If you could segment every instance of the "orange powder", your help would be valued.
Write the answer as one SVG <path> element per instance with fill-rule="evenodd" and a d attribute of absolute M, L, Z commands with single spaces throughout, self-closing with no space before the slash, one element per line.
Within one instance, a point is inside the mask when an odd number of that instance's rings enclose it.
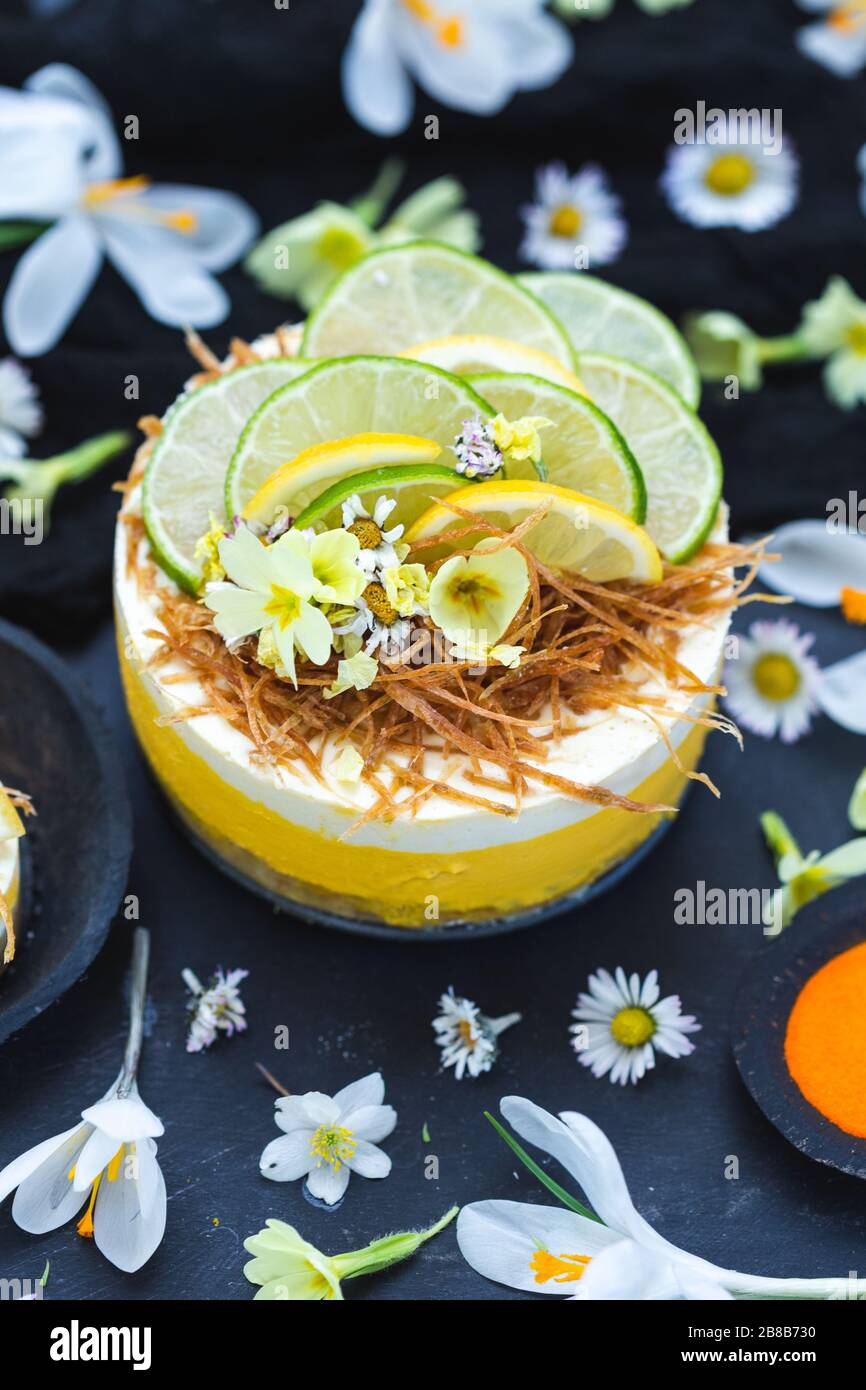
<path fill-rule="evenodd" d="M 785 1040 L 785 1059 L 792 1077 L 807 1100 L 838 1127 L 855 1136 L 866 1137 L 866 942 L 835 956 L 809 979 L 797 997 L 788 1022 Z"/>

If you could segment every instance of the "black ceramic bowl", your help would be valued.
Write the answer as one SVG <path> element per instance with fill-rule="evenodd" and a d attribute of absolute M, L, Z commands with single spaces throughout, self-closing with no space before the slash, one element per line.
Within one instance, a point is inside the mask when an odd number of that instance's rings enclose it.
<path fill-rule="evenodd" d="M 32 636 L 0 620 L 0 780 L 29 794 L 38 814 L 27 819 L 27 835 L 23 843 L 23 894 L 16 922 L 18 945 L 15 960 L 0 977 L 0 1041 L 32 1019 L 81 977 L 102 946 L 125 887 L 131 851 L 131 818 L 121 762 L 95 705 L 63 662 Z"/>
<path fill-rule="evenodd" d="M 735 1001 L 732 1018 L 733 1053 L 743 1081 L 768 1119 L 801 1153 L 851 1175 L 866 1179 L 866 1140 L 841 1131 L 806 1100 L 789 1073 L 784 1056 L 784 1042 L 788 1020 L 796 998 L 806 981 L 832 957 L 866 941 L 866 880 L 860 879 L 829 892 L 802 909 L 790 926 L 777 939 L 771 939 L 752 960 L 742 978 Z"/>

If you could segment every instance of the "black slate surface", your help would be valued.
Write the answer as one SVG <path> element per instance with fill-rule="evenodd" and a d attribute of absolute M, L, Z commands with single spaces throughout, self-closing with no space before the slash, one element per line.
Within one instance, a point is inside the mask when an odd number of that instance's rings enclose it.
<path fill-rule="evenodd" d="M 844 808 L 866 744 L 824 721 L 793 750 L 749 738 L 745 755 L 717 736 L 705 764 L 725 792 L 721 804 L 697 787 L 682 819 L 638 875 L 570 918 L 515 936 L 421 951 L 318 931 L 277 915 L 216 873 L 180 835 L 141 763 L 122 708 L 110 632 L 104 619 L 112 509 L 98 483 L 86 484 L 32 566 L 62 568 L 66 598 L 79 577 L 81 624 L 52 623 L 123 743 L 137 835 L 130 885 L 154 934 L 151 1031 L 141 1072 L 142 1093 L 167 1124 L 159 1149 L 170 1197 L 166 1241 L 137 1276 L 119 1274 L 69 1228 L 39 1240 L 23 1235 L 0 1210 L 0 1275 L 32 1277 L 51 1259 L 50 1297 L 249 1298 L 240 1241 L 272 1215 L 297 1223 L 324 1250 L 348 1249 L 390 1229 L 433 1221 L 452 1203 L 495 1196 L 547 1201 L 481 1118 L 503 1093 L 521 1092 L 552 1108 L 586 1109 L 616 1144 L 639 1209 L 671 1239 L 718 1262 L 757 1273 L 821 1276 L 863 1267 L 864 1187 L 799 1155 L 768 1123 L 740 1084 L 727 1039 L 732 992 L 761 929 L 674 925 L 674 892 L 683 886 L 770 887 L 774 880 L 756 818 L 767 805 L 787 813 L 804 844 L 828 849 L 849 836 Z M 694 306 L 733 308 L 767 332 L 784 332 L 831 272 L 847 274 L 861 293 L 864 238 L 854 160 L 866 133 L 862 80 L 842 83 L 796 54 L 792 32 L 806 17 L 786 0 L 739 8 L 711 0 L 653 21 L 622 0 L 610 20 L 578 29 L 576 65 L 552 90 L 519 98 L 494 123 L 443 111 L 440 142 L 423 140 L 420 117 L 437 106 L 421 96 L 416 126 L 398 142 L 380 142 L 350 123 L 338 100 L 338 61 L 355 3 L 295 0 L 288 13 L 246 0 L 82 0 L 62 18 L 40 25 L 7 0 L 0 18 L 0 82 L 17 83 L 43 62 L 62 58 L 85 69 L 119 113 L 141 114 L 141 147 L 128 153 L 129 171 L 232 188 L 248 195 L 269 227 L 322 197 L 348 198 L 364 186 L 387 151 L 409 157 L 409 188 L 440 172 L 458 172 L 482 215 L 488 255 L 517 269 L 518 205 L 530 196 L 534 165 L 552 157 L 604 163 L 625 200 L 632 240 L 610 277 L 676 315 Z M 762 394 L 727 403 L 708 390 L 702 414 L 722 445 L 735 524 L 744 531 L 823 511 L 828 498 L 863 486 L 863 411 L 846 415 L 827 404 L 813 368 L 777 374 Z M 701 99 L 724 106 L 778 105 L 803 161 L 803 198 L 792 216 L 767 234 L 702 233 L 676 221 L 655 186 L 678 107 Z M 121 988 L 131 942 L 121 921 L 86 980 L 0 1051 L 1 1162 L 66 1125 L 102 1092 L 117 1068 L 125 1030 Z M 108 269 L 62 345 L 33 366 L 48 406 L 54 445 L 132 421 L 139 410 L 161 409 L 188 368 L 178 337 L 151 321 Z M 272 1185 L 257 1174 L 259 1152 L 274 1135 L 272 1094 L 253 1067 L 259 1059 L 293 1089 L 334 1089 L 378 1066 L 401 1121 L 388 1144 L 395 1170 L 384 1184 L 353 1179 L 345 1205 L 335 1214 L 312 1209 L 296 1185 Z M 625 1093 L 579 1069 L 568 1045 L 569 1010 L 590 969 L 653 969 L 703 1022 L 696 1052 Z M 498 1068 L 476 1084 L 439 1074 L 430 1025 L 438 994 L 452 982 L 493 1014 L 520 1009 L 526 1020 L 506 1035 Z M 205 974 L 216 964 L 246 966 L 250 1032 L 198 1058 L 184 1055 L 182 966 Z M 407 1265 L 352 1287 L 351 1297 L 431 1299 L 510 1297 L 465 1267 L 448 1232 Z M 235 269 L 223 277 L 235 301 L 232 322 L 210 337 L 220 347 L 234 330 L 250 336 L 286 315 Z M 794 610 L 794 618 L 819 631 L 818 656 L 825 663 L 863 644 L 839 617 Z M 130 370 L 141 374 L 141 403 L 124 403 L 121 381 Z M 274 1027 L 289 1025 L 291 1050 L 274 1051 Z M 427 1154 L 439 1157 L 439 1180 L 423 1177 Z M 0 289 L 12 263 L 0 256 Z M 4 539 L 0 567 L 14 567 Z"/>

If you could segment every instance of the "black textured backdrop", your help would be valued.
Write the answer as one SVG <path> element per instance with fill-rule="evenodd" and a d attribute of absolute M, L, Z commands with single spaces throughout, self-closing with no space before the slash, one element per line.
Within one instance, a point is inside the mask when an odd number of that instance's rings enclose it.
<path fill-rule="evenodd" d="M 796 1154 L 766 1122 L 740 1086 L 728 1048 L 727 1019 L 736 978 L 761 935 L 755 928 L 673 926 L 673 890 L 701 879 L 720 886 L 768 886 L 773 880 L 755 821 L 766 804 L 788 811 L 804 842 L 827 849 L 847 837 L 844 808 L 865 744 L 824 722 L 795 750 L 750 739 L 745 757 L 717 738 L 706 765 L 725 790 L 721 804 L 697 787 L 682 819 L 640 874 L 591 907 L 555 924 L 510 938 L 424 949 L 322 933 L 277 916 L 216 874 L 182 839 L 142 767 L 122 710 L 108 624 L 107 570 L 115 504 L 101 477 L 62 498 L 50 543 L 23 551 L 7 538 L 0 545 L 0 602 L 10 617 L 49 628 L 102 703 L 124 746 L 135 812 L 136 847 L 131 886 L 155 935 L 152 1026 L 141 1077 L 144 1096 L 167 1123 L 160 1151 L 170 1198 L 166 1242 L 138 1276 L 120 1275 L 69 1229 L 34 1241 L 0 1212 L 0 1275 L 38 1275 L 49 1256 L 53 1297 L 247 1298 L 239 1241 L 271 1215 L 294 1221 L 325 1250 L 348 1249 L 388 1229 L 434 1220 L 450 1203 L 488 1196 L 543 1198 L 480 1118 L 502 1093 L 520 1091 L 553 1108 L 585 1108 L 613 1137 L 640 1209 L 672 1239 L 723 1264 L 759 1272 L 818 1276 L 863 1267 L 863 1187 Z M 516 269 L 520 204 L 530 196 L 534 166 L 553 157 L 603 163 L 625 201 L 632 237 L 610 277 L 678 316 L 689 307 L 728 307 L 768 333 L 789 330 L 800 307 L 836 271 L 865 291 L 866 222 L 859 210 L 855 156 L 866 135 L 863 79 L 843 83 L 797 55 L 792 34 L 806 16 L 787 0 L 705 0 L 658 20 L 619 0 L 613 18 L 578 29 L 576 63 L 553 89 L 519 98 L 494 122 L 439 109 L 421 94 L 411 132 L 385 143 L 355 126 L 341 107 L 337 65 L 357 3 L 293 0 L 287 13 L 262 0 L 83 0 L 56 21 L 34 22 L 17 0 L 0 0 L 0 82 L 16 84 L 44 62 L 62 60 L 83 68 L 121 115 L 139 114 L 142 140 L 127 151 L 129 171 L 241 191 L 269 227 L 324 197 L 349 198 L 366 186 L 385 153 L 399 151 L 410 161 L 409 188 L 442 171 L 460 174 L 482 218 L 487 254 Z M 863 486 L 864 411 L 846 415 L 826 403 L 813 368 L 773 376 L 761 395 L 724 403 L 708 389 L 702 414 L 721 443 L 736 529 L 822 512 L 827 498 Z M 788 220 L 766 233 L 698 232 L 673 218 L 656 188 L 676 108 L 702 99 L 712 106 L 778 106 L 802 160 L 802 200 Z M 127 287 L 108 268 L 59 348 L 33 365 L 50 417 L 45 451 L 164 407 L 188 368 L 179 337 L 148 319 Z M 130 943 L 121 924 L 87 979 L 0 1052 L 1 1162 L 64 1126 L 110 1082 L 122 1044 L 120 985 Z M 395 1171 L 385 1184 L 355 1179 L 338 1214 L 314 1212 L 295 1185 L 276 1186 L 257 1176 L 257 1155 L 272 1136 L 271 1094 L 252 1068 L 261 1059 L 293 1089 L 334 1089 L 378 1066 L 401 1121 L 389 1144 Z M 643 971 L 655 967 L 705 1024 L 692 1059 L 665 1064 L 636 1090 L 623 1093 L 577 1068 L 567 1042 L 568 1009 L 591 968 L 620 964 Z M 526 1021 L 506 1036 L 501 1065 L 478 1084 L 439 1074 L 429 1024 L 439 992 L 452 982 L 494 1014 L 520 1008 Z M 217 963 L 248 966 L 249 1034 L 198 1058 L 184 1056 L 180 969 L 187 963 L 203 975 Z M 503 1294 L 467 1270 L 448 1233 L 407 1266 L 353 1287 L 352 1297 L 474 1299 Z M 224 277 L 235 304 L 231 321 L 208 336 L 221 349 L 232 331 L 252 336 L 285 315 L 236 268 Z M 823 663 L 857 648 L 857 635 L 839 617 L 794 612 L 817 631 Z M 424 141 L 422 116 L 436 110 L 442 119 L 439 143 Z M 123 401 L 123 376 L 141 376 L 140 406 Z M 273 1053 L 273 1027 L 290 1025 L 291 1052 Z M 425 1153 L 440 1157 L 439 1182 L 423 1179 Z M 722 1176 L 730 1154 L 740 1157 L 739 1181 Z M 13 261 L 0 255 L 0 285 Z"/>

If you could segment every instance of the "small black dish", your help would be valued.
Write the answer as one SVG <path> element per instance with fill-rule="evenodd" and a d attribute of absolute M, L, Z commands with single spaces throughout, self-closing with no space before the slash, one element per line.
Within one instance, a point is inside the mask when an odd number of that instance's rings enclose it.
<path fill-rule="evenodd" d="M 768 1119 L 792 1145 L 807 1156 L 854 1176 L 866 1179 L 866 1139 L 850 1135 L 825 1118 L 804 1097 L 789 1073 L 783 1053 L 788 1019 L 799 992 L 811 976 L 834 956 L 866 941 L 866 884 L 861 878 L 834 889 L 806 906 L 779 938 L 769 940 L 759 954 L 752 959 L 741 980 L 732 1013 L 732 1041 L 735 1060 L 744 1083 Z"/>
<path fill-rule="evenodd" d="M 40 1013 L 80 977 L 102 946 L 126 885 L 132 843 L 131 817 L 121 760 L 94 704 L 64 663 L 28 633 L 0 620 L 0 777 L 5 784 L 21 789 L 31 797 L 38 815 L 28 818 L 22 858 L 26 869 L 21 913 L 16 915 L 18 946 L 15 960 L 0 978 L 0 1042 Z"/>

